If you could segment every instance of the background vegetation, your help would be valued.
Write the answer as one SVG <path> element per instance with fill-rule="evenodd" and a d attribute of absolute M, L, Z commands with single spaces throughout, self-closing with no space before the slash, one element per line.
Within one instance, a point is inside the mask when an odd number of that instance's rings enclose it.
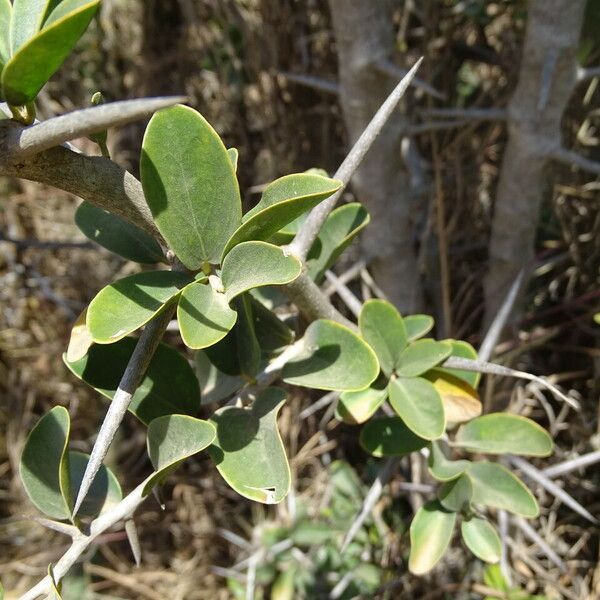
<path fill-rule="evenodd" d="M 281 428 L 293 468 L 294 490 L 285 504 L 268 508 L 240 500 L 207 466 L 205 457 L 191 460 L 170 479 L 163 498 L 166 510 L 151 500 L 138 511 L 143 561 L 136 570 L 123 530 L 106 534 L 78 576 L 65 584 L 65 597 L 82 597 L 76 586 L 84 582 L 94 598 L 228 598 L 245 589 L 248 573 L 256 574 L 257 597 L 284 594 L 289 573 L 302 580 L 307 598 L 321 598 L 331 572 L 360 574 L 337 597 L 447 598 L 507 597 L 491 573 L 457 546 L 433 574 L 422 579 L 407 574 L 406 518 L 427 498 L 428 474 L 418 459 L 402 463 L 353 546 L 342 557 L 336 549 L 376 474 L 377 465 L 361 451 L 351 428 L 332 419 L 331 410 L 307 411 L 320 397 L 297 393 L 281 412 Z M 484 305 L 492 223 L 509 132 L 518 122 L 514 99 L 531 5 L 524 1 L 430 0 L 421 4 L 409 0 L 377 6 L 392 34 L 391 47 L 383 48 L 388 80 L 357 84 L 374 97 L 360 98 L 368 108 L 421 54 L 427 58 L 419 76 L 436 90 L 416 88 L 391 129 L 392 145 L 378 148 L 371 161 L 392 165 L 395 191 L 384 190 L 386 205 L 369 204 L 375 225 L 362 244 L 354 244 L 338 265 L 338 276 L 351 272 L 347 285 L 361 299 L 385 293 L 405 310 L 419 308 L 436 316 L 438 335 L 466 339 L 478 348 L 493 312 Z M 38 110 L 44 118 L 89 104 L 92 93 L 100 89 L 108 100 L 183 93 L 240 154 L 238 173 L 246 207 L 255 203 L 262 185 L 281 175 L 317 166 L 335 172 L 355 134 L 348 106 L 353 75 L 345 69 L 340 32 L 349 31 L 359 41 L 370 28 L 351 30 L 334 9 L 345 3 L 314 0 L 103 0 L 101 10 L 76 52 L 42 93 Z M 75 439 L 88 440 L 79 450 L 88 451 L 105 402 L 68 374 L 61 359 L 73 320 L 101 286 L 138 268 L 87 242 L 72 223 L 78 200 L 56 190 L 23 181 L 2 181 L 0 213 L 0 577 L 8 589 L 26 589 L 64 549 L 64 540 L 23 517 L 31 516 L 16 472 L 25 436 L 39 416 L 58 403 L 69 408 Z M 507 409 L 536 419 L 553 433 L 558 447 L 553 459 L 534 462 L 541 469 L 600 449 L 599 409 L 600 329 L 591 318 L 600 304 L 600 201 L 598 173 L 562 162 L 544 163 L 534 257 L 523 256 L 531 276 L 506 336 L 495 349 L 495 361 L 549 377 L 581 402 L 578 412 L 543 395 L 537 386 L 487 378 L 483 399 L 487 409 Z M 600 594 L 598 528 L 532 480 L 543 514 L 533 525 L 540 539 L 513 522 L 506 537 L 513 585 L 550 598 L 597 598 Z M 560 131 L 563 145 L 590 160 L 599 160 L 599 77 L 586 77 L 569 92 Z M 115 470 L 138 476 L 146 469 L 145 433 L 129 415 L 109 462 Z M 598 514 L 599 471 L 593 465 L 561 475 L 556 482 L 592 514 Z M 599 64 L 600 4 L 589 0 L 575 53 L 583 68 Z M 114 159 L 135 173 L 144 124 L 111 131 L 108 142 Z M 410 253 L 413 257 L 410 285 L 395 263 Z M 363 174 L 353 189 L 360 201 L 369 193 L 370 180 Z M 521 164 L 537 190 L 535 160 Z M 96 153 L 93 142 L 82 140 L 77 146 Z M 487 296 L 503 300 L 503 292 L 487 288 Z M 329 284 L 338 306 L 349 311 Z M 365 3 L 347 2 L 358 13 Z M 570 21 L 559 9 L 554 20 Z M 469 112 L 434 112 L 450 108 Z"/>

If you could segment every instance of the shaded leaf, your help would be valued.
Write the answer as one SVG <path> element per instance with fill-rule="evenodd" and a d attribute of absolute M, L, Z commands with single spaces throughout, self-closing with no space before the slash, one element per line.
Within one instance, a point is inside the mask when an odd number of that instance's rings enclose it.
<path fill-rule="evenodd" d="M 75 223 L 88 238 L 112 252 L 129 260 L 143 264 L 152 264 L 166 261 L 159 243 L 147 233 L 136 226 L 105 210 L 84 201 L 78 208 L 75 214 Z"/>
<path fill-rule="evenodd" d="M 388 456 L 400 456 L 412 453 L 426 446 L 428 442 L 424 439 L 417 436 L 406 426 L 400 418 L 396 417 L 387 417 L 383 418 L 370 419 L 362 429 L 360 436 L 360 443 L 363 448 L 372 455 L 377 457 Z"/>
<path fill-rule="evenodd" d="M 186 415 L 173 414 L 163 416 L 151 421 L 148 427 L 147 438 L 147 447 L 149 456 L 155 471 L 145 482 L 143 493 L 148 494 L 155 485 L 162 483 L 167 476 L 184 460 L 205 449 L 215 440 L 216 430 L 212 423 Z"/>
<path fill-rule="evenodd" d="M 429 471 L 433 477 L 439 481 L 449 481 L 458 477 L 467 470 L 471 462 L 467 460 L 450 461 L 445 455 L 439 443 L 434 441 L 430 446 L 430 453 L 428 459 L 428 463 Z"/>
<path fill-rule="evenodd" d="M 242 374 L 252 379 L 258 372 L 261 360 L 261 349 L 256 334 L 249 295 L 245 294 L 235 299 L 235 307 L 238 312 L 238 320 L 233 330 L 236 342 L 238 360 Z"/>
<path fill-rule="evenodd" d="M 268 185 L 264 192 L 258 204 L 244 215 L 242 224 L 235 232 L 227 243 L 223 256 L 238 244 L 252 240 L 268 240 L 272 235 L 331 195 L 341 187 L 341 182 L 321 175 L 309 173 L 301 173 L 284 176 Z"/>
<path fill-rule="evenodd" d="M 348 203 L 334 209 L 327 218 L 320 231 L 317 239 L 309 251 L 306 262 L 309 276 L 317 282 L 321 281 L 327 269 L 331 266 L 362 230 L 366 227 L 370 220 L 370 216 L 364 207 L 358 203 Z"/>
<path fill-rule="evenodd" d="M 300 353 L 285 365 L 282 372 L 283 379 L 288 383 L 305 387 L 327 390 L 356 391 L 364 389 L 375 380 L 379 372 L 379 366 L 375 355 L 369 346 L 358 336 L 349 329 L 337 323 L 327 320 L 316 320 L 308 327 L 302 340 Z"/>
<path fill-rule="evenodd" d="M 425 339 L 411 343 L 402 353 L 399 359 L 399 364 L 397 370 L 398 374 L 405 377 L 414 377 L 422 374 L 437 365 L 450 355 L 452 348 L 449 343 Z"/>
<path fill-rule="evenodd" d="M 9 59 L 11 53 L 10 44 L 10 38 L 9 34 L 12 11 L 12 5 L 10 0 L 0 0 L 0 71 Z"/>
<path fill-rule="evenodd" d="M 431 382 L 419 377 L 399 377 L 390 380 L 388 388 L 390 403 L 395 412 L 399 415 L 409 428 L 420 437 L 430 440 L 440 438 L 444 431 L 445 423 L 444 409 L 440 395 Z"/>
<path fill-rule="evenodd" d="M 409 560 L 409 570 L 414 574 L 421 575 L 432 569 L 443 556 L 451 540 L 456 520 L 456 513 L 447 511 L 435 500 L 426 504 L 418 510 L 410 526 L 410 536 L 411 544 Z"/>
<path fill-rule="evenodd" d="M 288 283 L 296 279 L 301 272 L 302 268 L 300 261 L 294 256 L 286 255 L 283 249 L 265 242 L 249 241 L 237 245 L 228 253 L 223 262 L 221 276 L 227 300 L 230 301 L 240 294 L 253 288 L 268 285 L 279 285 Z"/>
<path fill-rule="evenodd" d="M 238 376 L 242 373 L 238 356 L 238 349 L 236 337 L 235 326 L 234 329 L 220 341 L 213 345 L 204 349 L 204 351 L 209 360 L 219 371 L 228 376 Z"/>
<path fill-rule="evenodd" d="M 548 433 L 535 422 L 522 416 L 505 413 L 494 413 L 479 417 L 462 426 L 457 433 L 455 440 L 455 445 L 465 447 L 468 451 L 495 454 L 507 453 L 534 456 L 547 456 L 551 454 L 553 449 L 553 443 Z"/>
<path fill-rule="evenodd" d="M 158 417 L 174 413 L 195 414 L 199 408 L 200 398 L 198 381 L 186 358 L 172 348 L 164 344 L 159 344 L 140 385 L 133 396 L 129 409 L 136 417 L 146 424 Z M 105 396 L 112 399 L 115 393 L 122 375 L 137 343 L 136 338 L 125 338 L 112 345 L 93 345 L 87 355 L 78 361 L 70 362 L 65 357 L 65 363 L 72 373 Z"/>
<path fill-rule="evenodd" d="M 409 342 L 415 341 L 430 332 L 434 325 L 434 320 L 431 316 L 422 314 L 415 314 L 415 315 L 404 316 L 404 322 L 406 329 Z"/>
<path fill-rule="evenodd" d="M 359 327 L 363 338 L 371 347 L 377 356 L 382 371 L 389 377 L 398 365 L 401 354 L 407 344 L 407 334 L 402 317 L 395 307 L 386 301 L 377 299 L 364 302 L 359 318 Z"/>
<path fill-rule="evenodd" d="M 464 473 L 462 475 L 443 484 L 438 492 L 438 498 L 441 505 L 446 509 L 451 511 L 458 512 L 468 509 L 473 495 L 473 485 L 468 475 Z"/>
<path fill-rule="evenodd" d="M 250 296 L 250 302 L 252 309 L 253 319 L 256 336 L 262 351 L 267 354 L 272 354 L 282 351 L 293 342 L 295 337 L 294 333 L 275 313 L 270 310 L 259 301 Z"/>
<path fill-rule="evenodd" d="M 216 366 L 212 364 L 205 352 L 199 351 L 195 353 L 196 374 L 199 380 L 201 393 L 201 400 L 203 405 L 221 401 L 241 388 L 245 382 L 242 377 L 229 375 L 219 370 Z"/>
<path fill-rule="evenodd" d="M 152 118 L 145 132 L 140 165 L 142 183 L 146 198 L 158 228 L 170 247 L 185 266 L 192 270 L 197 270 L 206 262 L 218 264 L 225 244 L 241 220 L 241 202 L 238 184 L 230 157 L 218 134 L 200 114 L 191 108 L 179 105 L 157 112 Z"/>
<path fill-rule="evenodd" d="M 77 9 L 43 29 L 21 46 L 8 62 L 3 70 L 1 78 L 3 95 L 8 103 L 17 106 L 33 101 L 42 87 L 58 69 L 88 26 L 98 7 L 100 0 L 91 0 Z"/>
<path fill-rule="evenodd" d="M 286 399 L 286 393 L 278 388 L 268 388 L 263 391 L 249 408 L 225 407 L 217 411 L 210 420 L 216 425 L 217 437 L 209 451 L 220 473 L 228 484 L 241 495 L 253 500 L 268 504 L 279 503 L 288 493 L 290 486 L 290 470 L 285 451 L 277 426 L 277 414 Z"/>
<path fill-rule="evenodd" d="M 91 302 L 88 308 L 86 324 L 95 343 L 106 344 L 113 343 L 133 332 L 149 321 L 166 307 L 170 301 L 179 295 L 182 289 L 193 280 L 188 274 L 172 271 L 151 271 L 132 275 L 116 281 L 102 289 Z"/>
<path fill-rule="evenodd" d="M 343 392 L 340 397 L 336 409 L 336 418 L 350 424 L 362 424 L 372 417 L 383 403 L 387 397 L 387 386 L 385 380 L 380 381 L 378 380 L 366 389 L 353 392 Z"/>
<path fill-rule="evenodd" d="M 56 406 L 43 416 L 34 427 L 26 440 L 20 463 L 20 475 L 25 491 L 34 505 L 50 518 L 62 520 L 70 517 L 70 503 L 69 466 L 68 462 L 67 447 L 70 429 L 70 420 L 68 412 L 64 407 Z"/>
<path fill-rule="evenodd" d="M 9 39 L 11 43 L 11 48 L 10 55 L 15 54 L 22 46 L 39 32 L 48 13 L 49 6 L 53 0 L 13 0 L 13 8 L 11 18 Z"/>
<path fill-rule="evenodd" d="M 486 562 L 495 563 L 499 561 L 501 557 L 502 548 L 501 541 L 494 527 L 486 520 L 482 518 L 474 516 L 467 520 L 463 520 L 461 524 L 461 530 L 462 538 L 466 545 L 475 556 Z"/>
<path fill-rule="evenodd" d="M 192 283 L 184 288 L 178 302 L 177 318 L 181 335 L 184 342 L 189 348 L 198 349 L 205 348 L 218 342 L 232 329 L 237 319 L 237 313 L 230 307 L 224 294 L 216 291 L 207 283 L 201 281 Z"/>
<path fill-rule="evenodd" d="M 422 376 L 431 382 L 441 397 L 447 422 L 452 423 L 462 423 L 470 420 L 480 415 L 482 411 L 482 405 L 476 390 L 465 381 L 439 369 L 436 368 L 429 371 Z"/>
<path fill-rule="evenodd" d="M 83 502 L 77 513 L 79 517 L 95 517 L 118 503 L 122 498 L 122 491 L 119 483 L 113 472 L 104 465 L 101 465 Z M 76 499 L 90 455 L 74 451 L 69 451 L 68 455 L 70 479 L 70 498 Z"/>
<path fill-rule="evenodd" d="M 506 510 L 513 513 L 529 518 L 534 518 L 540 513 L 536 500 L 524 484 L 512 473 L 500 465 L 484 461 L 471 463 L 467 472 L 471 478 L 473 485 L 473 504 L 478 504 Z"/>

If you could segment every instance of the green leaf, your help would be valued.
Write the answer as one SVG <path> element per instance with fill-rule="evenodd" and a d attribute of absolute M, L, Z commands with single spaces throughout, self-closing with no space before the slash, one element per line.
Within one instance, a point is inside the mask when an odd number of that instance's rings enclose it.
<path fill-rule="evenodd" d="M 371 419 L 363 428 L 360 435 L 360 443 L 364 450 L 377 457 L 390 456 L 402 456 L 413 452 L 419 450 L 427 445 L 428 441 L 417 436 L 406 426 L 402 420 L 396 417 L 386 417 L 384 418 Z"/>
<path fill-rule="evenodd" d="M 70 420 L 68 411 L 64 407 L 56 406 L 42 417 L 29 434 L 21 457 L 20 468 L 20 476 L 25 490 L 31 501 L 38 509 L 49 517 L 55 519 L 66 519 L 70 517 L 69 469 L 67 447 L 70 429 Z"/>
<path fill-rule="evenodd" d="M 199 380 L 201 393 L 201 399 L 203 405 L 221 401 L 222 400 L 235 392 L 244 385 L 244 380 L 242 377 L 229 375 L 219 370 L 216 366 L 212 364 L 205 352 L 199 351 L 195 353 L 196 374 Z"/>
<path fill-rule="evenodd" d="M 90 303 L 87 314 L 87 326 L 94 341 L 101 344 L 113 343 L 133 332 L 145 324 L 165 308 L 169 302 L 178 296 L 182 288 L 194 280 L 188 274 L 172 271 L 150 271 L 136 274 L 119 280 L 103 288 Z"/>
<path fill-rule="evenodd" d="M 198 410 L 200 402 L 199 386 L 197 378 L 185 357 L 172 348 L 164 344 L 160 344 L 152 358 L 140 385 L 133 396 L 129 409 L 142 422 L 146 424 L 158 417 L 174 413 L 195 414 Z M 137 343 L 136 338 L 125 338 L 112 345 L 94 345 L 82 359 L 70 362 L 63 356 L 65 363 L 74 375 L 85 382 L 106 397 L 112 399 L 115 393 L 122 375 Z"/>
<path fill-rule="evenodd" d="M 430 440 L 439 438 L 443 433 L 446 424 L 443 405 L 440 395 L 430 382 L 422 378 L 399 377 L 390 380 L 388 388 L 390 403 L 394 410 L 403 420 L 410 429 L 420 437 Z"/>
<path fill-rule="evenodd" d="M 153 419 L 148 426 L 147 439 L 148 453 L 155 471 L 145 482 L 143 493 L 148 494 L 154 486 L 160 483 L 187 458 L 192 456 L 205 449 L 215 440 L 216 430 L 212 423 L 186 415 L 172 414 Z"/>
<path fill-rule="evenodd" d="M 340 181 L 314 174 L 306 173 L 286 175 L 271 183 L 264 191 L 261 199 L 257 205 L 244 216 L 242 225 L 237 229 L 228 242 L 223 252 L 224 257 L 235 245 L 252 240 L 266 240 L 286 225 L 315 206 L 338 190 L 343 185 Z"/>
<path fill-rule="evenodd" d="M 282 441 L 277 426 L 277 414 L 286 399 L 286 393 L 278 388 L 268 388 L 263 391 L 249 408 L 225 407 L 217 411 L 211 419 L 216 426 L 217 436 L 209 451 L 220 473 L 228 484 L 241 495 L 255 501 L 269 504 L 280 503 L 289 491 L 291 478 L 289 466 Z"/>
<path fill-rule="evenodd" d="M 81 517 L 95 517 L 116 505 L 122 498 L 122 490 L 116 477 L 105 465 L 101 465 L 83 502 L 77 514 Z M 68 452 L 70 479 L 70 499 L 76 499 L 90 455 L 74 451 Z"/>
<path fill-rule="evenodd" d="M 261 350 L 268 355 L 280 352 L 293 342 L 295 336 L 293 331 L 274 313 L 265 306 L 261 302 L 250 297 L 250 301 L 254 322 L 254 328 Z"/>
<path fill-rule="evenodd" d="M 229 376 L 238 376 L 242 373 L 238 357 L 238 349 L 235 329 L 239 322 L 239 317 L 233 330 L 220 341 L 213 345 L 204 349 L 205 354 L 213 365 L 221 372 Z"/>
<path fill-rule="evenodd" d="M 467 460 L 450 461 L 445 455 L 439 443 L 434 441 L 430 446 L 430 453 L 428 459 L 428 465 L 430 474 L 438 481 L 449 481 L 458 477 L 467 470 L 471 462 Z"/>
<path fill-rule="evenodd" d="M 410 526 L 410 536 L 411 544 L 409 560 L 409 569 L 413 574 L 421 575 L 431 570 L 443 556 L 451 540 L 456 520 L 456 513 L 447 511 L 435 500 L 426 504 L 418 510 Z"/>
<path fill-rule="evenodd" d="M 22 46 L 39 32 L 48 13 L 48 8 L 52 0 L 14 0 L 13 5 L 12 16 L 10 24 L 10 33 L 9 37 L 11 44 L 11 50 L 10 54 L 14 55 Z"/>
<path fill-rule="evenodd" d="M 452 348 L 449 343 L 426 339 L 416 341 L 410 344 L 402 353 L 399 359 L 399 365 L 397 369 L 398 374 L 405 377 L 412 377 L 419 376 L 437 365 L 444 360 L 450 355 Z"/>
<path fill-rule="evenodd" d="M 185 266 L 192 270 L 197 270 L 206 262 L 217 264 L 227 240 L 239 225 L 241 220 L 241 202 L 238 184 L 230 157 L 218 134 L 199 113 L 188 107 L 179 105 L 158 112 L 152 117 L 144 136 L 140 166 L 144 193 L 158 228 L 170 247 Z"/>
<path fill-rule="evenodd" d="M 484 573 L 484 581 L 485 585 L 491 588 L 505 593 L 509 593 L 509 587 L 503 575 L 502 576 L 501 568 L 497 565 L 490 565 L 485 568 Z"/>
<path fill-rule="evenodd" d="M 11 53 L 10 44 L 10 26 L 12 11 L 12 5 L 10 0 L 0 0 L 0 71 L 9 59 Z"/>
<path fill-rule="evenodd" d="M 549 435 L 543 428 L 533 421 L 522 416 L 504 413 L 494 413 L 479 417 L 462 426 L 457 433 L 455 440 L 455 445 L 465 447 L 468 451 L 495 454 L 509 453 L 532 456 L 547 456 L 551 454 L 553 449 L 553 442 Z"/>
<path fill-rule="evenodd" d="M 407 344 L 407 332 L 401 315 L 389 302 L 382 300 L 368 300 L 363 306 L 359 318 L 359 327 L 363 338 L 371 347 L 377 356 L 382 371 L 389 377 L 398 365 L 400 357 Z"/>
<path fill-rule="evenodd" d="M 223 262 L 221 275 L 226 297 L 229 302 L 238 295 L 253 288 L 268 285 L 279 285 L 291 282 L 300 275 L 302 268 L 300 261 L 294 256 L 286 255 L 283 249 L 265 242 L 249 241 L 238 244 L 228 253 Z"/>
<path fill-rule="evenodd" d="M 241 373 L 252 379 L 258 372 L 260 366 L 261 356 L 261 349 L 256 334 L 252 312 L 252 308 L 248 294 L 244 294 L 234 300 L 236 310 L 238 311 L 238 320 L 233 330 L 235 337 L 238 357 Z"/>
<path fill-rule="evenodd" d="M 43 26 L 44 29 L 48 27 L 55 22 L 63 18 L 74 11 L 89 3 L 89 0 L 51 0 L 48 4 L 47 17 L 44 21 Z"/>
<path fill-rule="evenodd" d="M 375 380 L 379 372 L 379 366 L 375 355 L 371 349 L 360 337 L 344 326 L 329 320 L 316 320 L 308 327 L 300 344 L 300 354 L 288 362 L 283 368 L 282 375 L 286 382 L 295 385 L 325 390 L 356 391 L 366 388 Z"/>
<path fill-rule="evenodd" d="M 91 0 L 77 9 L 43 29 L 25 43 L 19 49 L 7 63 L 2 73 L 2 89 L 4 97 L 8 103 L 17 106 L 33 101 L 42 87 L 58 69 L 72 50 L 78 40 L 87 28 L 99 5 L 100 0 Z M 22 39 L 17 35 L 17 40 Z M 13 10 L 13 22 L 15 18 Z"/>
<path fill-rule="evenodd" d="M 451 356 L 473 360 L 477 360 L 477 353 L 473 346 L 466 341 L 449 339 L 444 341 L 450 344 L 452 348 Z M 468 371 L 443 367 L 437 367 L 436 370 L 438 370 L 463 380 L 470 385 L 473 389 L 477 389 L 481 377 L 481 373 L 472 371 Z"/>
<path fill-rule="evenodd" d="M 422 376 L 431 382 L 440 395 L 444 408 L 444 412 L 448 423 L 461 423 L 466 422 L 480 415 L 482 411 L 482 405 L 475 389 L 470 386 L 467 382 L 441 369 L 433 368 Z"/>
<path fill-rule="evenodd" d="M 473 493 L 473 485 L 468 475 L 464 473 L 462 475 L 443 484 L 438 492 L 438 498 L 440 503 L 445 509 L 456 512 L 460 512 L 469 508 Z"/>
<path fill-rule="evenodd" d="M 409 343 L 415 341 L 430 332 L 433 328 L 434 324 L 434 320 L 431 316 L 422 314 L 416 314 L 414 315 L 404 316 L 404 322 L 406 329 Z"/>
<path fill-rule="evenodd" d="M 371 418 L 383 403 L 387 397 L 387 390 L 386 381 L 382 379 L 375 382 L 366 389 L 354 392 L 342 392 L 336 408 L 336 418 L 350 424 L 362 424 Z"/>
<path fill-rule="evenodd" d="M 524 484 L 512 473 L 500 465 L 485 461 L 470 464 L 467 471 L 473 482 L 473 504 L 478 504 L 506 510 L 531 519 L 539 515 L 539 510 L 536 500 Z"/>
<path fill-rule="evenodd" d="M 73 362 L 82 358 L 86 355 L 93 343 L 91 336 L 86 324 L 87 312 L 87 306 L 77 318 L 71 330 L 69 341 L 66 353 L 66 357 L 69 362 Z"/>
<path fill-rule="evenodd" d="M 166 261 L 162 251 L 157 241 L 144 231 L 136 226 L 107 211 L 86 202 L 82 202 L 75 214 L 75 223 L 88 238 L 102 246 L 108 250 L 129 260 L 143 264 L 152 264 Z"/>
<path fill-rule="evenodd" d="M 480 559 L 486 562 L 495 563 L 499 561 L 501 556 L 502 548 L 500 539 L 494 527 L 486 520 L 482 518 L 473 516 L 470 519 L 462 521 L 461 528 L 462 539 L 471 552 Z"/>
<path fill-rule="evenodd" d="M 194 349 L 206 348 L 220 341 L 233 327 L 237 319 L 237 313 L 231 309 L 224 294 L 214 290 L 212 286 L 203 282 L 195 282 L 185 287 L 179 299 L 177 311 L 177 317 L 182 338 L 187 346 Z"/>
<path fill-rule="evenodd" d="M 366 227 L 370 220 L 370 216 L 364 207 L 358 203 L 349 203 L 336 208 L 332 211 L 323 225 L 315 242 L 308 253 L 307 260 L 308 275 L 317 282 L 321 281 L 327 269 L 331 266 L 362 230 Z"/>

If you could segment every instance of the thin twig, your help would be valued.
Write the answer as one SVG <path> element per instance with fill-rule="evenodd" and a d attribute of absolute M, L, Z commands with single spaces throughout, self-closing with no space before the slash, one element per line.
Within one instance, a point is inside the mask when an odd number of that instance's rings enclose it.
<path fill-rule="evenodd" d="M 340 90 L 337 82 L 310 75 L 283 71 L 279 71 L 279 74 L 286 78 L 289 81 L 303 86 L 312 88 L 329 94 L 338 95 Z"/>
<path fill-rule="evenodd" d="M 404 78 L 407 74 L 408 70 L 397 65 L 389 59 L 380 60 L 375 66 L 378 70 L 396 80 Z M 435 87 L 419 78 L 415 77 L 412 82 L 412 86 L 439 100 L 446 100 L 446 95 L 435 88 Z"/>
<path fill-rule="evenodd" d="M 581 169 L 596 174 L 600 174 L 600 162 L 595 161 L 585 158 L 576 152 L 563 147 L 559 147 L 550 152 L 550 158 L 555 160 Z"/>
<path fill-rule="evenodd" d="M 550 561 L 556 565 L 563 574 L 567 571 L 565 563 L 552 549 L 548 543 L 536 532 L 534 528 L 521 517 L 513 517 L 512 520 L 521 531 L 544 552 Z"/>
<path fill-rule="evenodd" d="M 584 468 L 590 465 L 600 462 L 600 450 L 598 450 L 551 466 L 546 468 L 541 471 L 547 478 L 555 478 L 561 475 L 569 473 L 577 469 Z"/>

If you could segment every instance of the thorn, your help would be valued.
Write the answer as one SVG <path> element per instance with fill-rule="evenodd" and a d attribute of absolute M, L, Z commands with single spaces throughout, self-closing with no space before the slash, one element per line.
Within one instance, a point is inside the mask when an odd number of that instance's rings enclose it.
<path fill-rule="evenodd" d="M 134 520 L 132 519 L 125 520 L 125 530 L 132 552 L 136 565 L 136 567 L 139 567 L 141 563 L 141 547 L 137 530 Z"/>

